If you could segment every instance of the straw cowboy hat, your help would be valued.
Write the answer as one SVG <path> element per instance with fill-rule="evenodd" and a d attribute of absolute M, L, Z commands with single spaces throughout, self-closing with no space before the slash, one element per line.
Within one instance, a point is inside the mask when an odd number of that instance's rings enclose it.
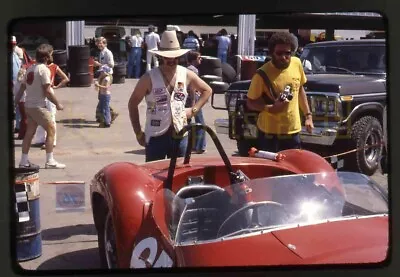
<path fill-rule="evenodd" d="M 149 52 L 163 57 L 170 58 L 175 58 L 183 55 L 190 51 L 190 49 L 181 49 L 180 46 L 175 30 L 168 30 L 163 32 L 160 42 L 160 46 L 158 50 L 148 50 Z"/>

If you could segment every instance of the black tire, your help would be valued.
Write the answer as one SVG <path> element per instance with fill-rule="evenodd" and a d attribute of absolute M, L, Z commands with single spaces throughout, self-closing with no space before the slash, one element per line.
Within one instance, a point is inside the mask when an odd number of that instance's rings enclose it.
<path fill-rule="evenodd" d="M 102 268 L 108 269 L 109 267 L 107 259 L 107 253 L 106 255 L 107 248 L 105 243 L 106 237 L 106 226 L 110 230 L 111 228 L 111 232 L 115 233 L 112 221 L 111 214 L 107 208 L 105 211 L 106 213 L 102 216 L 101 221 L 99 224 L 98 235 L 98 247 L 99 251 L 100 263 Z M 115 253 L 116 253 L 116 249 L 115 240 L 113 245 Z M 116 259 L 115 264 L 118 263 Z M 114 265 L 115 266 L 110 269 L 112 269 L 116 266 Z M 108 226 L 105 225 L 107 224 Z"/>
<path fill-rule="evenodd" d="M 126 76 L 127 70 L 127 65 L 124 63 L 119 63 L 121 64 L 116 64 L 113 69 L 113 76 Z"/>
<path fill-rule="evenodd" d="M 213 75 L 201 75 L 200 78 L 202 79 L 208 84 L 213 81 L 217 81 L 220 82 L 222 81 L 222 77 Z"/>
<path fill-rule="evenodd" d="M 229 84 L 224 82 L 214 81 L 213 81 L 209 83 L 209 84 L 212 89 L 213 93 L 222 93 L 226 92 L 229 87 Z"/>
<path fill-rule="evenodd" d="M 365 174 L 370 176 L 374 174 L 379 167 L 380 161 L 382 155 L 383 145 L 382 147 L 383 139 L 383 132 L 382 127 L 378 119 L 374 117 L 370 116 L 364 116 L 354 123 L 352 127 L 351 133 L 351 137 L 355 147 L 359 149 L 377 144 L 377 147 L 372 147 L 361 150 L 351 155 L 345 161 L 345 165 L 347 161 L 351 166 L 355 166 L 355 169 L 361 173 Z"/>
<path fill-rule="evenodd" d="M 212 75 L 222 77 L 223 72 L 222 69 L 223 68 L 209 68 L 205 69 L 202 73 L 202 75 Z"/>
<path fill-rule="evenodd" d="M 222 75 L 223 81 L 228 83 L 232 83 L 237 81 L 237 75 L 236 71 L 231 65 L 227 63 L 223 63 L 221 67 L 222 67 Z"/>
<path fill-rule="evenodd" d="M 244 139 L 240 140 L 237 140 L 237 144 L 238 152 L 240 156 L 247 157 L 248 155 L 249 150 L 253 147 L 256 147 L 257 149 L 257 139 Z"/>

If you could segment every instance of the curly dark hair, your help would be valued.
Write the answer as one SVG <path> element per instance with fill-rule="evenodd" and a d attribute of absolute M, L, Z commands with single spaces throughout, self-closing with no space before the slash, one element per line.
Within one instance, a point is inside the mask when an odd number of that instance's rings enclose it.
<path fill-rule="evenodd" d="M 287 32 L 276 32 L 278 33 L 274 33 L 268 41 L 268 49 L 269 53 L 273 53 L 276 45 L 279 44 L 285 44 L 290 45 L 292 53 L 296 50 L 298 46 L 298 42 L 296 37 L 292 34 Z"/>

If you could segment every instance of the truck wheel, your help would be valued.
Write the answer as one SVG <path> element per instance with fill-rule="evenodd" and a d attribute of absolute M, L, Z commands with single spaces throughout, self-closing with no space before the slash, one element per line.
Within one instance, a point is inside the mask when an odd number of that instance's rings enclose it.
<path fill-rule="evenodd" d="M 369 176 L 374 174 L 379 167 L 383 146 L 382 147 L 383 139 L 383 134 L 382 127 L 378 119 L 374 117 L 370 116 L 365 116 L 356 121 L 352 128 L 351 137 L 357 149 L 365 148 L 353 154 L 350 162 L 358 167 L 358 171 Z M 373 145 L 377 145 L 376 147 L 372 147 Z"/>
<path fill-rule="evenodd" d="M 248 155 L 248 153 L 251 147 L 256 147 L 257 149 L 257 139 L 243 139 L 241 140 L 237 140 L 237 144 L 238 152 L 240 156 L 247 157 Z"/>

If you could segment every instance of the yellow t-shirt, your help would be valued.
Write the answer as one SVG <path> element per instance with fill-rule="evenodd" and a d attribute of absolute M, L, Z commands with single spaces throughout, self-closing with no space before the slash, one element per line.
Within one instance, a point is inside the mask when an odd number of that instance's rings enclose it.
<path fill-rule="evenodd" d="M 279 113 L 273 114 L 264 110 L 259 115 L 257 123 L 259 129 L 268 134 L 292 134 L 301 131 L 301 125 L 299 100 L 299 89 L 307 81 L 300 59 L 296 57 L 292 57 L 289 67 L 283 70 L 277 69 L 270 61 L 262 66 L 261 68 L 268 76 L 272 84 L 275 93 L 278 94 L 283 91 L 286 85 L 290 85 L 292 89 L 293 98 L 288 104 L 286 109 Z M 262 93 L 270 94 L 268 87 L 265 84 L 262 78 L 259 74 L 255 74 L 252 79 L 247 97 L 254 100 L 262 96 Z"/>

